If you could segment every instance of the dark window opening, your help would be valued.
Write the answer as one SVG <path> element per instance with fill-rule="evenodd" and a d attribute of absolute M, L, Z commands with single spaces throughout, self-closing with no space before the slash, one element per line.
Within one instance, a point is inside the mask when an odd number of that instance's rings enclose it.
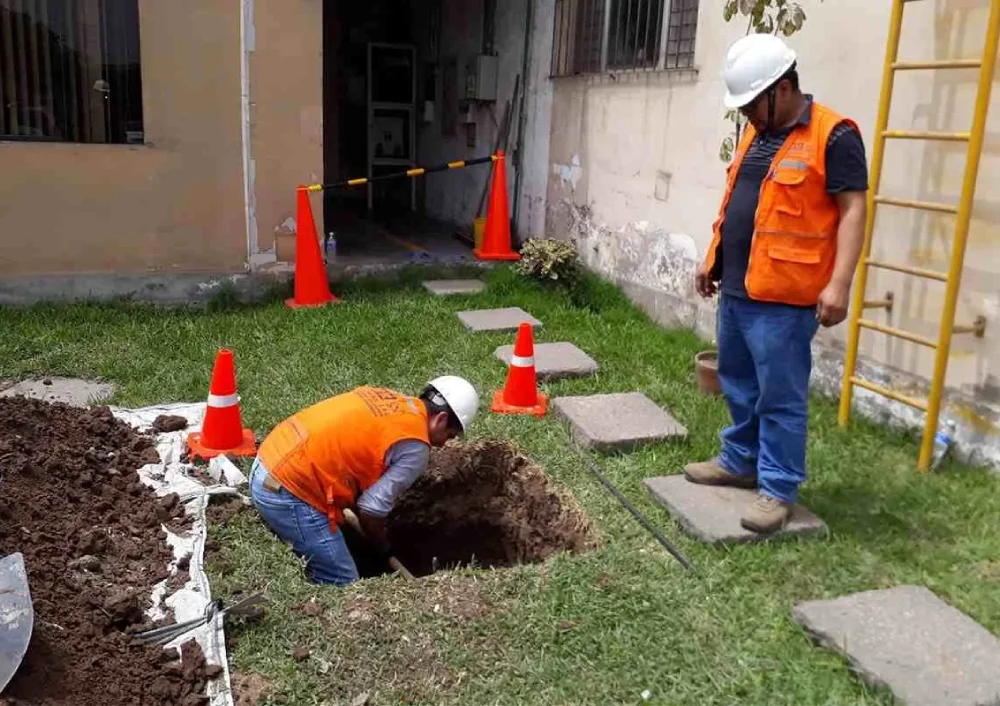
<path fill-rule="evenodd" d="M 138 0 L 0 0 L 0 139 L 131 144 L 144 142 L 141 83 Z"/>
<path fill-rule="evenodd" d="M 556 0 L 551 75 L 559 76 L 629 70 L 684 69 L 693 68 L 698 11 L 698 0 Z"/>

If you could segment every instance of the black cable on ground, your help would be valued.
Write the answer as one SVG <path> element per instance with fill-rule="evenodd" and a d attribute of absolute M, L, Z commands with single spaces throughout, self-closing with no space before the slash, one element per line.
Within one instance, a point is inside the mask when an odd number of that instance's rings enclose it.
<path fill-rule="evenodd" d="M 593 460 L 581 450 L 577 449 L 578 453 L 588 468 L 598 479 L 614 496 L 624 508 L 628 510 L 643 527 L 652 534 L 657 541 L 687 570 L 693 571 L 694 567 L 685 556 L 666 539 L 659 530 L 652 526 L 644 516 L 636 510 L 614 485 L 610 483 Z"/>

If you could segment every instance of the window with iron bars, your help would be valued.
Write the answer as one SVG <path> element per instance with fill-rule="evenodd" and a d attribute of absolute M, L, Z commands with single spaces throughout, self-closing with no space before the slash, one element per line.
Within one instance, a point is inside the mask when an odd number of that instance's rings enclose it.
<path fill-rule="evenodd" d="M 556 0 L 551 75 L 558 76 L 597 73 L 608 71 L 633 71 L 693 68 L 699 1 L 695 0 Z"/>

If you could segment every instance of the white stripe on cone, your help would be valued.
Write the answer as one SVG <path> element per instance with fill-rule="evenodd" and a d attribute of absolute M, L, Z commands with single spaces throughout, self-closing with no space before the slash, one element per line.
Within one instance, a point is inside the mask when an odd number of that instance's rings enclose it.
<path fill-rule="evenodd" d="M 235 406 L 239 403 L 239 395 L 236 393 L 228 395 L 219 395 L 209 394 L 207 402 L 207 406 L 218 408 L 225 408 Z"/>
<path fill-rule="evenodd" d="M 513 355 L 511 361 L 511 365 L 515 367 L 533 367 L 535 363 L 533 356 L 521 356 Z"/>

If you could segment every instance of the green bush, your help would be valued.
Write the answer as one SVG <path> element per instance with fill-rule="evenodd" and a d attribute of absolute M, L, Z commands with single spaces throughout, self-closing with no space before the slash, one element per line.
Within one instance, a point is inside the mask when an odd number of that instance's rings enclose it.
<path fill-rule="evenodd" d="M 580 277 L 581 269 L 574 244 L 570 242 L 548 238 L 544 239 L 535 238 L 527 240 L 520 252 L 521 258 L 514 267 L 520 274 L 539 281 L 558 284 L 568 289 L 572 289 Z"/>

